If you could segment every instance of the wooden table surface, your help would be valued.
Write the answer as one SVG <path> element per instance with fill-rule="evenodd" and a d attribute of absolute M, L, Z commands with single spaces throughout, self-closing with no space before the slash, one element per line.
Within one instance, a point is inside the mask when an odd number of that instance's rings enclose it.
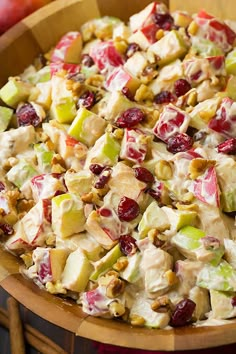
<path fill-rule="evenodd" d="M 25 308 L 21 306 L 21 313 L 23 322 L 29 324 L 37 329 L 63 348 L 68 354 L 96 354 L 93 342 L 89 340 L 80 337 L 76 337 L 74 334 L 50 323 L 37 316 L 30 311 Z M 8 331 L 1 327 L 0 328 L 0 354 L 11 354 L 10 346 L 9 337 Z M 8 295 L 0 286 L 0 306 L 6 308 L 7 308 L 6 302 Z M 38 354 L 40 353 L 32 348 L 27 347 L 27 354 Z"/>

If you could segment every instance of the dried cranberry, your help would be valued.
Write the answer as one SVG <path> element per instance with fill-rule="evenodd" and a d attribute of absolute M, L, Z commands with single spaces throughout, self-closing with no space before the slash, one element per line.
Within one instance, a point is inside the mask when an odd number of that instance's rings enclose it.
<path fill-rule="evenodd" d="M 90 67 L 94 65 L 94 62 L 91 56 L 87 54 L 83 54 L 81 59 L 81 63 L 85 66 Z"/>
<path fill-rule="evenodd" d="M 54 197 L 57 196 L 64 194 L 65 194 L 65 191 L 59 190 L 58 190 L 54 193 Z"/>
<path fill-rule="evenodd" d="M 171 317 L 170 324 L 171 326 L 176 327 L 183 326 L 187 324 L 191 321 L 192 315 L 194 311 L 196 306 L 195 302 L 189 299 L 183 299 L 185 300 L 181 300 L 176 306 L 173 312 Z"/>
<path fill-rule="evenodd" d="M 90 164 L 89 168 L 92 173 L 96 175 L 99 175 L 103 170 L 104 168 L 105 167 L 99 164 L 95 163 L 96 164 Z"/>
<path fill-rule="evenodd" d="M 4 190 L 5 190 L 5 186 L 3 182 L 0 181 L 0 192 Z"/>
<path fill-rule="evenodd" d="M 193 138 L 188 135 L 184 133 L 176 133 L 176 134 L 170 137 L 167 142 L 167 150 L 172 153 L 174 154 L 179 152 L 183 152 L 188 150 L 192 147 L 193 143 Z"/>
<path fill-rule="evenodd" d="M 154 177 L 150 171 L 143 167 L 136 167 L 135 169 L 134 167 L 135 176 L 137 179 L 143 182 L 148 183 L 153 183 L 154 181 Z"/>
<path fill-rule="evenodd" d="M 17 121 L 19 126 L 27 126 L 32 125 L 35 127 L 39 125 L 41 121 L 40 117 L 37 114 L 32 104 L 28 103 L 26 103 L 19 107 L 16 111 Z"/>
<path fill-rule="evenodd" d="M 140 46 L 136 43 L 132 42 L 134 43 L 131 43 L 129 44 L 125 54 L 126 54 L 126 57 L 129 58 L 136 52 L 141 50 Z"/>
<path fill-rule="evenodd" d="M 90 91 L 85 91 L 80 97 L 78 101 L 77 106 L 78 108 L 82 106 L 88 109 L 92 108 L 92 107 L 96 102 L 96 100 L 94 92 Z"/>
<path fill-rule="evenodd" d="M 131 128 L 133 127 L 143 120 L 145 117 L 144 113 L 138 108 L 132 108 L 128 109 L 121 114 L 116 121 L 116 125 L 120 128 Z"/>
<path fill-rule="evenodd" d="M 129 99 L 129 100 L 133 101 L 134 99 L 134 97 L 129 88 L 125 86 L 126 87 L 123 87 L 121 91 L 123 95 Z"/>
<path fill-rule="evenodd" d="M 9 236 L 13 234 L 14 232 L 13 228 L 10 224 L 6 223 L 2 223 L 1 225 L 0 223 L 0 229 L 2 230 L 5 235 L 9 235 Z"/>
<path fill-rule="evenodd" d="M 231 299 L 231 303 L 233 307 L 236 307 L 236 296 L 235 296 Z"/>
<path fill-rule="evenodd" d="M 104 217 L 108 217 L 112 216 L 112 213 L 110 209 L 105 208 L 101 208 L 100 210 L 99 208 L 99 214 Z"/>
<path fill-rule="evenodd" d="M 161 28 L 165 30 L 169 30 L 171 29 L 174 22 L 174 20 L 172 16 L 168 13 L 155 13 L 153 17 L 154 19 L 155 24 L 156 24 Z"/>
<path fill-rule="evenodd" d="M 125 234 L 127 235 L 121 235 L 119 238 L 119 243 L 121 251 L 126 255 L 131 255 L 135 253 L 136 253 L 137 249 L 136 240 L 129 234 Z"/>
<path fill-rule="evenodd" d="M 118 216 L 121 221 L 131 221 L 136 218 L 139 214 L 140 210 L 138 203 L 134 200 L 125 196 L 121 198 L 121 199 L 118 206 Z"/>
<path fill-rule="evenodd" d="M 155 191 L 153 188 L 147 188 L 145 191 L 145 193 L 147 193 L 156 200 L 159 201 L 161 197 L 161 190 L 156 189 Z"/>
<path fill-rule="evenodd" d="M 231 155 L 229 154 L 236 154 L 236 138 L 230 138 L 221 143 L 217 146 L 217 152 Z"/>
<path fill-rule="evenodd" d="M 105 168 L 101 173 L 97 182 L 96 182 L 94 186 L 96 189 L 100 189 L 104 188 L 108 181 L 109 181 L 111 174 L 111 169 L 109 168 Z"/>
<path fill-rule="evenodd" d="M 174 86 L 174 90 L 177 97 L 182 96 L 188 92 L 191 88 L 191 86 L 189 82 L 187 80 L 183 79 L 179 79 L 175 81 Z"/>
<path fill-rule="evenodd" d="M 175 101 L 175 96 L 169 91 L 163 91 L 161 92 L 154 97 L 154 101 L 156 104 L 160 104 L 169 103 Z"/>

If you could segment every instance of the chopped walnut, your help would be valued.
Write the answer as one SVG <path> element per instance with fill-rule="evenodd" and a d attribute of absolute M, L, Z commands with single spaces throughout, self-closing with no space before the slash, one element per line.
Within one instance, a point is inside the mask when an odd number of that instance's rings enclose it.
<path fill-rule="evenodd" d="M 107 297 L 112 298 L 114 298 L 120 295 L 124 292 L 125 287 L 125 283 L 124 281 L 120 279 L 115 277 L 116 278 L 113 278 L 107 286 L 106 289 L 106 293 Z"/>
<path fill-rule="evenodd" d="M 152 310 L 158 312 L 168 312 L 173 307 L 171 302 L 168 296 L 167 295 L 163 295 L 154 300 L 154 301 L 151 305 Z"/>
<path fill-rule="evenodd" d="M 23 200 L 19 200 L 17 207 L 19 213 L 26 212 L 28 212 L 35 204 L 34 200 L 30 199 L 31 200 L 21 199 Z"/>
<path fill-rule="evenodd" d="M 146 321 L 145 320 L 142 316 L 135 314 L 131 314 L 129 317 L 130 322 L 132 326 L 142 326 L 144 325 Z"/>
<path fill-rule="evenodd" d="M 128 261 L 126 257 L 120 257 L 114 265 L 113 264 L 113 269 L 119 272 L 124 270 L 128 265 L 129 262 Z"/>
<path fill-rule="evenodd" d="M 189 171 L 190 177 L 191 179 L 195 179 L 204 173 L 206 169 L 210 166 L 215 165 L 216 162 L 213 160 L 207 160 L 200 158 L 195 159 L 191 160 L 189 167 Z"/>
<path fill-rule="evenodd" d="M 119 317 L 125 314 L 125 309 L 124 305 L 116 301 L 114 301 L 109 304 L 109 310 L 110 314 L 114 317 Z"/>
<path fill-rule="evenodd" d="M 134 98 L 137 102 L 149 100 L 153 100 L 153 98 L 154 96 L 152 91 L 146 85 L 142 84 L 141 85 L 137 90 Z"/>
<path fill-rule="evenodd" d="M 104 77 L 103 75 L 95 74 L 97 75 L 93 75 L 88 78 L 87 79 L 85 82 L 86 85 L 91 85 L 97 87 L 102 87 L 104 82 Z"/>

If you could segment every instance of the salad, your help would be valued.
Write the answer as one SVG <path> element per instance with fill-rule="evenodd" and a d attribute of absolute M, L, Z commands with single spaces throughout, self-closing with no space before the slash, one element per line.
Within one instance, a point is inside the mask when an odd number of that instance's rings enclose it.
<path fill-rule="evenodd" d="M 80 30 L 66 33 L 50 52 L 40 55 L 20 76 L 10 78 L 0 91 L 0 240 L 3 247 L 23 260 L 22 273 L 50 293 L 74 299 L 84 312 L 92 316 L 121 319 L 135 326 L 158 328 L 178 327 L 213 320 L 225 322 L 236 317 L 236 230 L 235 223 L 236 199 L 236 34 L 232 26 L 203 11 L 193 16 L 181 11 L 170 13 L 164 3 L 152 2 L 140 12 L 131 16 L 127 24 L 116 18 L 107 16 L 91 20 L 83 25 Z"/>

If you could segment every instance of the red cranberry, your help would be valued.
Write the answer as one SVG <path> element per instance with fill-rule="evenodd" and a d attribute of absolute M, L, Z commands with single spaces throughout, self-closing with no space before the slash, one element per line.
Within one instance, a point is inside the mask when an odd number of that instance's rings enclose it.
<path fill-rule="evenodd" d="M 111 169 L 109 168 L 105 168 L 101 173 L 97 182 L 96 182 L 94 186 L 96 189 L 100 189 L 104 188 L 108 181 L 109 181 L 111 174 Z"/>
<path fill-rule="evenodd" d="M 81 59 L 81 63 L 85 66 L 90 67 L 94 65 L 94 62 L 91 56 L 87 54 L 83 54 Z"/>
<path fill-rule="evenodd" d="M 175 81 L 174 86 L 175 93 L 177 97 L 182 96 L 188 92 L 191 88 L 191 86 L 190 84 L 187 80 L 183 79 L 179 79 Z"/>
<path fill-rule="evenodd" d="M 81 106 L 85 107 L 86 109 L 90 109 L 96 102 L 96 100 L 94 92 L 90 91 L 85 91 L 80 97 L 77 104 L 78 108 Z"/>
<path fill-rule="evenodd" d="M 233 307 L 236 307 L 236 296 L 235 296 L 231 299 L 231 303 Z"/>
<path fill-rule="evenodd" d="M 119 238 L 119 243 L 121 251 L 126 255 L 131 255 L 135 253 L 136 253 L 137 249 L 136 241 L 131 235 L 127 234 L 125 235 L 121 235 Z"/>
<path fill-rule="evenodd" d="M 13 228 L 10 224 L 6 223 L 2 223 L 1 225 L 0 223 L 0 228 L 5 235 L 9 235 L 9 236 L 13 234 L 14 232 Z"/>
<path fill-rule="evenodd" d="M 103 171 L 104 168 L 105 167 L 99 164 L 95 163 L 96 164 L 91 164 L 89 167 L 90 170 L 93 174 L 98 175 Z"/>
<path fill-rule="evenodd" d="M 58 190 L 54 193 L 54 197 L 57 196 L 64 194 L 65 194 L 65 191 L 59 190 Z"/>
<path fill-rule="evenodd" d="M 3 182 L 0 181 L 0 192 L 4 190 L 5 190 L 5 186 Z"/>
<path fill-rule="evenodd" d="M 41 121 L 40 117 L 37 114 L 32 104 L 28 103 L 26 103 L 19 107 L 16 111 L 17 121 L 19 126 L 25 126 L 32 125 L 35 127 L 39 125 Z"/>
<path fill-rule="evenodd" d="M 192 315 L 195 309 L 196 305 L 192 300 L 188 299 L 183 299 L 185 300 L 181 300 L 176 306 L 174 312 L 173 312 L 171 317 L 170 324 L 171 326 L 176 327 L 183 326 L 187 324 L 191 321 Z"/>
<path fill-rule="evenodd" d="M 104 217 L 108 217 L 112 216 L 112 213 L 110 209 L 105 208 L 101 208 L 100 210 L 99 208 L 99 214 Z"/>
<path fill-rule="evenodd" d="M 188 135 L 184 133 L 176 133 L 176 134 L 169 138 L 167 142 L 167 150 L 172 153 L 174 154 L 179 152 L 183 152 L 188 150 L 192 147 L 193 143 L 193 138 Z"/>
<path fill-rule="evenodd" d="M 138 108 L 132 108 L 128 109 L 121 114 L 116 121 L 116 125 L 120 128 L 131 128 L 133 127 L 143 120 L 145 117 L 144 113 Z"/>
<path fill-rule="evenodd" d="M 153 198 L 157 201 L 159 201 L 161 197 L 161 190 L 158 189 L 154 190 L 153 188 L 149 188 L 145 190 L 145 193 L 147 193 Z"/>
<path fill-rule="evenodd" d="M 135 176 L 137 179 L 143 182 L 148 183 L 153 183 L 154 181 L 154 177 L 150 171 L 143 167 L 136 167 L 135 169 L 134 167 Z"/>
<path fill-rule="evenodd" d="M 229 154 L 236 154 L 236 138 L 231 138 L 221 143 L 217 146 L 217 152 L 231 155 Z"/>
<path fill-rule="evenodd" d="M 154 19 L 155 24 L 156 24 L 161 28 L 165 30 L 169 30 L 171 29 L 174 22 L 174 20 L 172 16 L 168 13 L 155 13 L 153 17 Z"/>
<path fill-rule="evenodd" d="M 123 87 L 121 91 L 123 95 L 129 99 L 129 100 L 133 101 L 134 99 L 134 97 L 129 88 L 125 86 L 126 87 Z"/>
<path fill-rule="evenodd" d="M 154 97 L 154 102 L 157 104 L 162 104 L 169 103 L 175 101 L 175 96 L 169 91 L 163 91 L 161 92 Z"/>
<path fill-rule="evenodd" d="M 140 46 L 136 43 L 130 43 L 128 46 L 128 47 L 125 54 L 126 54 L 126 57 L 129 58 L 136 52 L 141 50 Z"/>
<path fill-rule="evenodd" d="M 131 221 L 136 218 L 139 214 L 140 210 L 138 203 L 134 200 L 130 198 L 123 196 L 125 197 L 122 197 L 118 206 L 118 216 L 121 221 Z"/>

